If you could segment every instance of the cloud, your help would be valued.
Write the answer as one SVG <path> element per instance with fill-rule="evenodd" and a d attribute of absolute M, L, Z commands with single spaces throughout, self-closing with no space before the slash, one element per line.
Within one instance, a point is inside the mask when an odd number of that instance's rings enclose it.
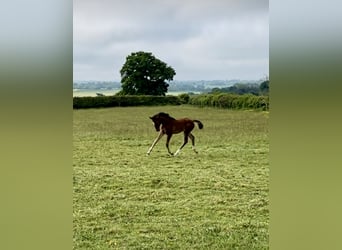
<path fill-rule="evenodd" d="M 125 60 L 126 56 L 135 51 L 150 51 L 157 57 L 173 67 L 177 74 L 175 80 L 195 79 L 228 79 L 232 78 L 251 79 L 260 78 L 268 73 L 268 1 L 239 1 L 215 0 L 211 1 L 179 0 L 166 2 L 158 0 L 136 1 L 131 0 L 121 1 L 97 1 L 75 0 L 74 8 L 74 79 L 120 80 L 119 72 Z"/>

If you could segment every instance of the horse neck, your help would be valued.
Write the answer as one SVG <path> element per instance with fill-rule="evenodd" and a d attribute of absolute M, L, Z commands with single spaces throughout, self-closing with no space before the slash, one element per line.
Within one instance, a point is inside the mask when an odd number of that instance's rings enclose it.
<path fill-rule="evenodd" d="M 170 124 L 168 123 L 172 122 L 173 119 L 174 121 L 174 119 L 166 117 L 162 117 L 160 118 L 161 124 L 165 125 L 166 124 Z"/>

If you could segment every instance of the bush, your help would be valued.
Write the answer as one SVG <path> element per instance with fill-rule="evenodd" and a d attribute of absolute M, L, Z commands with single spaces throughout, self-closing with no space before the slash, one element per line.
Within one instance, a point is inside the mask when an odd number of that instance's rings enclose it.
<path fill-rule="evenodd" d="M 185 93 L 178 95 L 179 98 L 182 104 L 186 104 L 189 103 L 190 97 L 190 95 Z"/>

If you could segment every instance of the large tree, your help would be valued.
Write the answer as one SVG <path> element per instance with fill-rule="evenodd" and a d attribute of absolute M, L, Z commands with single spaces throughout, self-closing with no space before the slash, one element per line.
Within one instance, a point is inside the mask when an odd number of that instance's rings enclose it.
<path fill-rule="evenodd" d="M 168 89 L 169 84 L 166 82 L 173 80 L 174 75 L 176 74 L 174 69 L 162 61 L 154 57 L 152 53 L 140 51 L 141 52 L 134 52 L 127 56 L 125 63 L 120 71 L 121 77 L 122 89 L 121 94 L 128 95 L 165 95 Z"/>

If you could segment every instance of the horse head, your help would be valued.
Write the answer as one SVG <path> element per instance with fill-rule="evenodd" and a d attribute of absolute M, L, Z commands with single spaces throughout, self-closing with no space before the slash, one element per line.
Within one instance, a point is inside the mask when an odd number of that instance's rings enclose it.
<path fill-rule="evenodd" d="M 153 122 L 155 128 L 158 133 L 160 130 L 161 124 L 166 121 L 170 119 L 175 119 L 171 117 L 170 118 L 169 114 L 162 112 L 159 113 L 151 117 L 149 117 Z"/>
<path fill-rule="evenodd" d="M 159 117 L 156 115 L 152 117 L 149 117 L 152 121 L 157 132 L 161 131 L 160 130 L 161 122 L 162 122 L 160 118 L 161 117 Z"/>

